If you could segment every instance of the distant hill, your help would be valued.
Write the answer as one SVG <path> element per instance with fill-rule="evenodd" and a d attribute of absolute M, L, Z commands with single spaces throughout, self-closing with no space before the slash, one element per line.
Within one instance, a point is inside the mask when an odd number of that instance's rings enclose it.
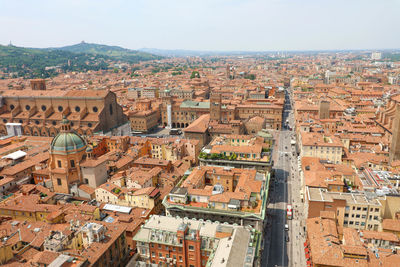
<path fill-rule="evenodd" d="M 134 50 L 124 48 L 117 46 L 112 46 L 82 42 L 81 43 L 69 46 L 60 47 L 53 49 L 59 50 L 68 51 L 76 53 L 87 53 L 101 55 L 105 55 L 118 60 L 124 61 L 130 63 L 136 63 L 140 61 L 153 60 L 157 59 L 161 59 L 162 57 L 150 53 Z"/>
<path fill-rule="evenodd" d="M 108 69 L 111 61 L 119 61 L 129 63 L 133 63 L 162 58 L 162 57 L 147 53 L 126 49 L 116 46 L 110 46 L 94 44 L 80 43 L 80 44 L 58 48 L 43 48 L 45 49 L 17 47 L 10 45 L 6 46 L 0 45 L 0 73 L 11 74 L 11 77 L 38 78 L 39 77 L 45 78 L 57 75 L 60 72 L 75 71 L 80 72 L 82 71 Z"/>

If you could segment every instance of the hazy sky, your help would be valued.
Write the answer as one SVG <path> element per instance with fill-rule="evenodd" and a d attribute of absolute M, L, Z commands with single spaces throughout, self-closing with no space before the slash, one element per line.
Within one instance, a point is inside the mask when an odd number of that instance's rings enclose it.
<path fill-rule="evenodd" d="M 400 48 L 400 0 L 223 0 L 132 0 L 128 1 L 118 0 L 0 0 L 0 44 L 7 44 L 11 41 L 14 45 L 32 47 L 53 47 L 74 44 L 83 40 L 87 42 L 122 46 L 133 49 L 144 48 L 211 50 L 253 50 L 262 51 L 273 50 L 364 49 Z"/>

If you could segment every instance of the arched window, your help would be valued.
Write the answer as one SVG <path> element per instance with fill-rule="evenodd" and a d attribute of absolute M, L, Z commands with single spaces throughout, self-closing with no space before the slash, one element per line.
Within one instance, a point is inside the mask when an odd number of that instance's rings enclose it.
<path fill-rule="evenodd" d="M 25 107 L 28 112 L 30 110 L 30 106 L 28 105 L 25 106 Z"/>
<path fill-rule="evenodd" d="M 62 106 L 58 106 L 58 110 L 59 112 L 63 111 L 63 107 Z"/>
<path fill-rule="evenodd" d="M 47 109 L 45 105 L 42 105 L 41 107 L 42 111 L 46 111 L 46 109 Z"/>
<path fill-rule="evenodd" d="M 76 112 L 79 112 L 80 111 L 80 107 L 78 106 L 76 106 L 75 109 Z"/>

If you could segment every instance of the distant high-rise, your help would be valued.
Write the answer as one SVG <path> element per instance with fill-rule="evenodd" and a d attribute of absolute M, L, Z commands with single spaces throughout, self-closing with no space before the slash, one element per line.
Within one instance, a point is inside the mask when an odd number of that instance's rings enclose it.
<path fill-rule="evenodd" d="M 371 59 L 374 60 L 378 60 L 382 59 L 382 53 L 380 52 L 372 52 L 371 55 Z"/>
<path fill-rule="evenodd" d="M 389 158 L 390 162 L 392 162 L 400 159 L 400 105 L 397 105 L 396 108 L 393 126 L 392 129 L 391 145 L 389 153 Z"/>
<path fill-rule="evenodd" d="M 330 102 L 325 100 L 321 100 L 320 102 L 319 109 L 319 119 L 329 119 L 330 106 Z"/>

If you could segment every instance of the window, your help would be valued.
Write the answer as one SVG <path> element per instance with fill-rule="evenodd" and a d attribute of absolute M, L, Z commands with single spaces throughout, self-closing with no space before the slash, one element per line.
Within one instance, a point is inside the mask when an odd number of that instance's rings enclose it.
<path fill-rule="evenodd" d="M 379 212 L 379 209 L 377 208 L 375 208 L 375 212 Z"/>
<path fill-rule="evenodd" d="M 163 255 L 160 251 L 159 256 L 159 257 L 163 257 Z"/>
<path fill-rule="evenodd" d="M 70 164 L 73 169 L 75 167 L 75 163 L 74 160 L 70 160 Z"/>
<path fill-rule="evenodd" d="M 47 107 L 44 105 L 41 106 L 42 111 L 46 111 Z"/>
<path fill-rule="evenodd" d="M 94 108 L 93 106 L 93 112 L 97 112 L 98 110 L 99 109 L 95 106 Z"/>
<path fill-rule="evenodd" d="M 62 106 L 58 106 L 58 110 L 59 112 L 63 111 L 63 107 Z"/>
<path fill-rule="evenodd" d="M 361 209 L 361 207 L 357 207 L 357 210 L 360 211 Z"/>
<path fill-rule="evenodd" d="M 113 113 L 113 108 L 111 103 L 109 106 L 110 115 L 114 114 Z"/>
<path fill-rule="evenodd" d="M 62 182 L 60 178 L 57 178 L 57 185 L 61 186 L 62 184 Z"/>
<path fill-rule="evenodd" d="M 355 223 L 352 221 L 350 221 L 349 224 L 352 225 Z"/>
<path fill-rule="evenodd" d="M 3 119 L 3 122 L 6 123 L 7 123 L 7 119 Z"/>
<path fill-rule="evenodd" d="M 356 218 L 360 218 L 360 215 L 358 214 L 357 213 Z"/>
<path fill-rule="evenodd" d="M 182 262 L 182 256 L 179 256 L 179 261 Z"/>
<path fill-rule="evenodd" d="M 28 112 L 30 110 L 30 106 L 28 105 L 26 105 L 25 108 Z"/>
<path fill-rule="evenodd" d="M 367 208 L 365 207 L 364 206 L 363 211 L 367 211 Z"/>
<path fill-rule="evenodd" d="M 62 167 L 61 160 L 58 160 L 57 162 L 58 168 L 61 168 Z"/>
<path fill-rule="evenodd" d="M 56 121 L 52 121 L 52 125 L 56 126 L 55 125 L 57 124 Z"/>
<path fill-rule="evenodd" d="M 189 249 L 190 251 L 194 251 L 194 246 L 190 245 L 189 244 Z"/>
<path fill-rule="evenodd" d="M 152 257 L 155 257 L 155 252 L 153 250 L 152 255 Z"/>
<path fill-rule="evenodd" d="M 12 104 L 10 106 L 11 111 L 12 110 L 16 107 Z"/>

